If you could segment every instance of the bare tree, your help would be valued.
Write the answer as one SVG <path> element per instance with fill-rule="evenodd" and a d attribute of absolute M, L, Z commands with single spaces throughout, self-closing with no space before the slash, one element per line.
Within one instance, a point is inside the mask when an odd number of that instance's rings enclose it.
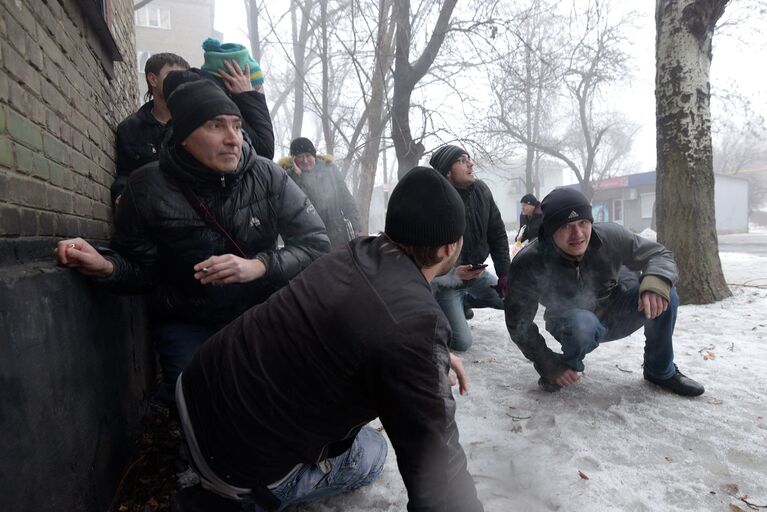
<path fill-rule="evenodd" d="M 457 0 L 444 0 L 438 12 L 436 21 L 428 41 L 421 54 L 415 61 L 411 62 L 410 53 L 413 42 L 411 10 L 409 0 L 394 0 L 393 18 L 396 23 L 394 85 L 392 104 L 392 137 L 398 162 L 398 173 L 400 177 L 418 163 L 425 150 L 422 142 L 416 142 L 411 132 L 410 119 L 411 96 L 416 85 L 424 76 L 435 59 L 444 41 Z"/>
<path fill-rule="evenodd" d="M 712 43 L 715 26 L 725 10 L 729 0 L 656 0 L 656 92 L 657 154 L 656 211 L 658 227 L 658 239 L 673 251 L 679 267 L 679 294 L 682 302 L 699 304 L 715 302 L 731 295 L 724 278 L 719 257 L 714 208 L 714 179 L 712 153 L 709 74 L 712 56 Z"/>
<path fill-rule="evenodd" d="M 248 35 L 251 47 L 251 53 L 254 59 L 260 63 L 262 54 L 261 47 L 261 43 L 259 25 L 259 13 L 260 9 L 257 0 L 244 0 L 247 19 Z"/>
<path fill-rule="evenodd" d="M 570 19 L 552 14 L 546 15 L 544 7 L 538 3 L 523 17 L 525 25 L 514 33 L 522 46 L 516 55 L 523 55 L 523 60 L 517 64 L 518 72 L 504 75 L 492 85 L 495 97 L 493 123 L 488 132 L 505 136 L 524 146 L 526 153 L 526 188 L 531 191 L 534 181 L 532 169 L 538 151 L 564 162 L 577 178 L 585 195 L 593 197 L 593 182 L 615 172 L 618 164 L 630 151 L 630 140 L 637 129 L 613 115 L 599 112 L 597 104 L 601 93 L 610 85 L 628 74 L 622 31 L 633 15 L 614 20 L 609 2 L 590 0 L 584 10 L 576 10 L 581 4 L 575 3 Z M 542 126 L 547 113 L 542 101 L 549 102 L 549 108 L 559 108 L 565 115 Z M 552 105 L 557 87 L 563 91 L 568 102 L 564 105 Z M 555 127 L 563 124 L 569 128 L 563 133 L 557 133 Z M 568 34 L 563 41 L 557 34 Z M 561 50 L 553 49 L 562 44 Z M 610 148 L 610 141 L 617 143 Z"/>

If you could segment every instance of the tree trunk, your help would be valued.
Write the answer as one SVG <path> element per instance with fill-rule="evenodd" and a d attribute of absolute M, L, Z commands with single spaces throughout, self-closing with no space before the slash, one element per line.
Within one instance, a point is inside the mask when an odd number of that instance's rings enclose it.
<path fill-rule="evenodd" d="M 729 0 L 656 0 L 656 67 L 657 179 L 656 183 L 658 240 L 673 251 L 679 270 L 678 292 L 682 303 L 701 304 L 715 302 L 731 295 L 724 278 L 719 257 L 714 208 L 714 178 L 712 156 L 709 73 L 712 55 L 712 41 L 715 24 L 724 11 Z"/>
<path fill-rule="evenodd" d="M 320 45 L 322 76 L 321 120 L 324 139 L 327 153 L 333 155 L 335 150 L 333 133 L 331 123 L 330 100 L 330 86 L 329 55 L 328 48 L 329 44 L 327 26 L 328 21 L 327 10 L 327 1 L 320 1 L 320 22 L 321 36 Z"/>
<path fill-rule="evenodd" d="M 245 0 L 245 5 L 248 23 L 249 32 L 248 32 L 251 48 L 251 54 L 254 60 L 261 63 L 261 52 L 260 37 L 258 17 L 258 9 L 257 0 Z"/>

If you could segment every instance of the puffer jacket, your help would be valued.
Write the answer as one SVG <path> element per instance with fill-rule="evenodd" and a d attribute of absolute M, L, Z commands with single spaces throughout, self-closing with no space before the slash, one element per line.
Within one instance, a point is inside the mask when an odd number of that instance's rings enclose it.
<path fill-rule="evenodd" d="M 510 261 L 510 255 L 508 238 L 503 220 L 489 188 L 483 181 L 477 180 L 467 189 L 457 189 L 464 202 L 466 215 L 466 228 L 464 232 L 463 246 L 458 263 L 463 265 L 484 263 L 489 254 L 492 258 L 497 277 L 505 276 L 508 272 Z"/>
<path fill-rule="evenodd" d="M 315 464 L 347 451 L 362 426 L 379 416 L 396 453 L 398 466 L 408 493 L 410 511 L 477 512 L 482 510 L 458 437 L 454 401 L 448 380 L 450 327 L 425 278 L 413 262 L 382 237 L 361 237 L 323 257 L 263 304 L 251 309 L 204 343 L 182 373 L 183 392 L 189 416 L 201 453 L 212 470 L 231 485 L 260 488 L 280 479 L 299 463 Z"/>
<path fill-rule="evenodd" d="M 153 311 L 157 317 L 213 326 L 228 322 L 250 307 L 261 302 L 320 255 L 329 251 L 329 243 L 321 220 L 304 194 L 275 163 L 256 155 L 248 143 L 244 141 L 239 165 L 235 173 L 219 174 L 201 165 L 175 143 L 170 129 L 161 150 L 159 162 L 153 162 L 131 174 L 115 216 L 115 230 L 111 245 L 113 251 L 105 256 L 115 265 L 113 275 L 101 281 L 119 293 L 139 293 L 155 289 Z M 221 286 L 201 285 L 193 276 L 193 266 L 213 255 L 240 254 L 224 235 L 204 221 L 182 193 L 180 186 L 188 186 L 207 206 L 249 258 L 258 258 L 266 264 L 267 272 L 264 277 L 248 283 Z M 277 249 L 277 235 L 283 238 L 284 247 Z"/>
<path fill-rule="evenodd" d="M 672 253 L 661 244 L 639 237 L 620 225 L 612 223 L 594 223 L 586 254 L 581 258 L 566 257 L 556 247 L 552 239 L 544 233 L 518 253 L 511 264 L 505 307 L 506 324 L 512 340 L 534 364 L 541 375 L 547 377 L 555 370 L 558 360 L 547 346 L 534 321 L 539 303 L 547 309 L 544 316 L 547 321 L 573 308 L 591 311 L 600 319 L 626 287 L 622 280 L 624 275 L 633 279 L 622 267 L 641 272 L 640 280 L 647 276 L 657 276 L 673 287 L 677 279 L 677 268 Z"/>
<path fill-rule="evenodd" d="M 315 169 L 297 174 L 293 168 L 292 157 L 282 157 L 278 162 L 311 200 L 318 212 L 324 223 L 333 248 L 343 245 L 350 240 L 346 223 L 346 219 L 351 223 L 354 233 L 360 233 L 362 228 L 356 204 L 345 183 L 341 174 L 332 162 L 332 157 L 328 155 L 317 155 Z"/>
<path fill-rule="evenodd" d="M 161 124 L 151 113 L 155 102 L 151 99 L 136 112 L 128 117 L 119 124 L 116 133 L 116 178 L 111 187 L 112 202 L 121 195 L 130 174 L 140 167 L 159 158 L 160 147 L 165 133 L 165 125 Z M 255 91 L 229 95 L 240 110 L 243 120 L 243 128 L 257 154 L 268 159 L 274 158 L 274 140 L 273 129 L 265 94 Z M 220 80 L 214 80 L 223 88 L 223 84 Z"/>

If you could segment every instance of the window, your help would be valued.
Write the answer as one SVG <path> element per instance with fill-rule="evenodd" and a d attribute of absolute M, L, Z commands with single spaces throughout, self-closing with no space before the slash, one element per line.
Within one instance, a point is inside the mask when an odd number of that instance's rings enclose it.
<path fill-rule="evenodd" d="M 640 202 L 641 218 L 652 218 L 653 214 L 654 207 L 655 201 L 655 193 L 644 193 L 640 195 Z"/>
<path fill-rule="evenodd" d="M 623 224 L 623 199 L 613 199 L 612 221 L 619 224 Z"/>
<path fill-rule="evenodd" d="M 170 9 L 164 7 L 148 5 L 135 12 L 135 24 L 139 26 L 163 29 L 169 30 L 171 28 Z"/>
<path fill-rule="evenodd" d="M 145 51 L 137 51 L 137 67 L 139 74 L 143 74 L 147 60 L 152 56 L 151 52 Z"/>

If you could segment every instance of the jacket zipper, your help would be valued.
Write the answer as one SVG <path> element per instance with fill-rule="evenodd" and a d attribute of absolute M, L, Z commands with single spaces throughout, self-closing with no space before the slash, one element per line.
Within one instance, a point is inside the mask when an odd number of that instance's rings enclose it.
<path fill-rule="evenodd" d="M 223 174 L 220 178 L 221 183 L 221 187 L 224 188 L 226 187 L 225 177 Z"/>

